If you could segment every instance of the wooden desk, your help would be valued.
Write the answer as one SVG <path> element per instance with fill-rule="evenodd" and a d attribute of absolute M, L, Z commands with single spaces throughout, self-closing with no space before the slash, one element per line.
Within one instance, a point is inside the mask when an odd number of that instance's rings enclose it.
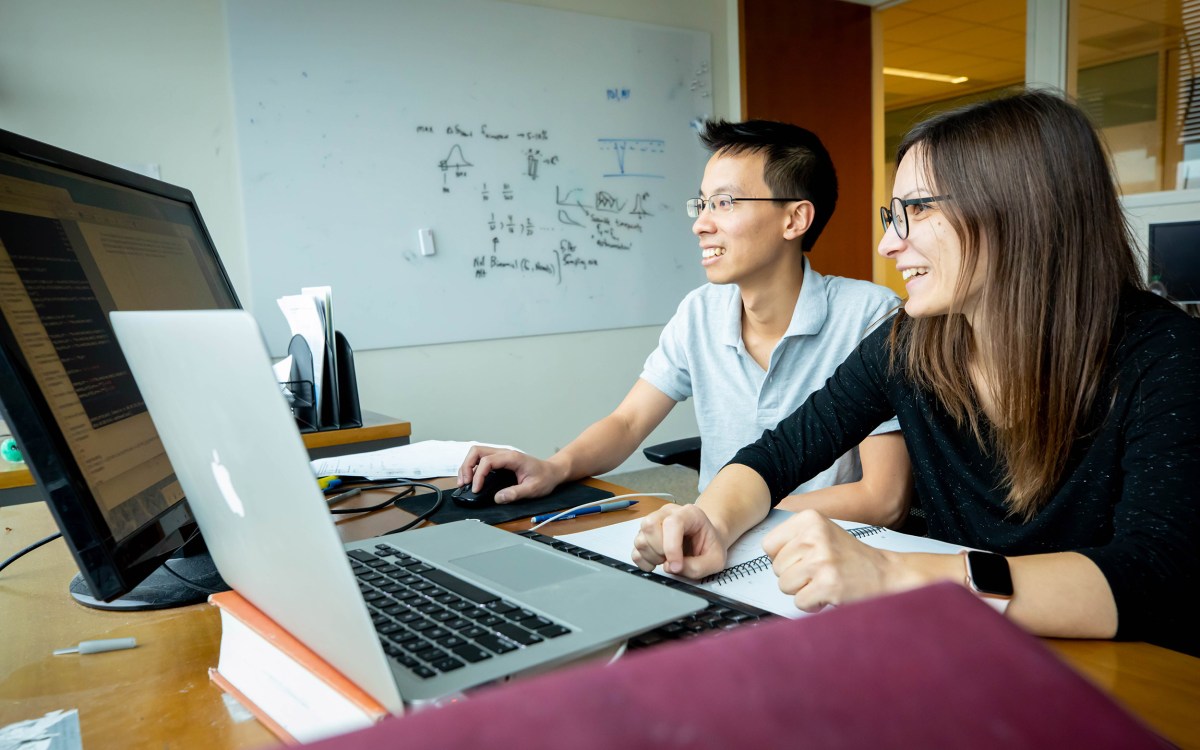
<path fill-rule="evenodd" d="M 84 747 L 93 750 L 112 747 L 255 748 L 274 746 L 278 741 L 255 720 L 234 721 L 219 689 L 209 683 L 205 670 L 216 664 L 219 641 L 219 614 L 205 604 L 164 612 L 123 614 L 86 609 L 74 603 L 66 593 L 67 580 L 77 571 L 61 542 L 54 542 L 27 555 L 0 575 L 0 725 L 40 716 L 54 709 L 79 708 Z M 1200 703 L 1200 660 L 1143 643 L 1047 640 L 1047 644 L 1075 668 L 1178 746 L 1200 750 L 1200 725 L 1194 714 Z M 55 530 L 53 521 L 42 503 L 0 508 L 0 559 Z M 88 639 L 134 635 L 140 644 L 136 650 L 86 656 L 51 656 L 52 650 Z M 338 522 L 343 539 L 360 539 L 393 528 L 404 520 L 398 510 Z M 596 515 L 543 527 L 557 534 L 578 532 L 630 517 L 625 513 Z M 628 513 L 645 514 L 660 503 L 648 498 Z M 529 528 L 528 520 L 505 524 L 514 531 Z M 594 485 L 620 494 L 622 488 L 595 480 Z"/>
<path fill-rule="evenodd" d="M 305 433 L 301 436 L 312 459 L 345 454 L 349 445 L 353 452 L 363 452 L 407 444 L 411 435 L 411 425 L 377 413 L 363 411 L 363 427 L 348 429 Z M 0 461 L 0 506 L 43 499 L 35 488 L 35 482 L 28 468 L 21 464 Z"/>
<path fill-rule="evenodd" d="M 32 485 L 33 481 L 29 471 L 22 463 L 13 463 L 8 461 L 0 460 L 0 489 L 5 489 Z"/>

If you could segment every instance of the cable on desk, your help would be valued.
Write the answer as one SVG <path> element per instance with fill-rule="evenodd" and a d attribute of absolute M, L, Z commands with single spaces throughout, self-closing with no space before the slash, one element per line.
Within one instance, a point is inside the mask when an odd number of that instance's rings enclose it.
<path fill-rule="evenodd" d="M 587 502 L 565 510 L 561 511 L 533 526 L 528 530 L 535 531 L 547 524 L 557 520 L 562 517 L 576 512 L 584 508 L 605 504 L 629 498 L 640 497 L 655 497 L 671 499 L 673 502 L 673 496 L 669 493 L 654 493 L 634 492 Z"/>
<path fill-rule="evenodd" d="M 160 567 L 168 573 L 173 576 L 186 586 L 190 588 L 206 594 L 212 594 L 221 593 L 222 589 L 213 589 L 199 584 L 184 577 L 180 574 L 172 569 L 169 564 L 170 560 L 166 560 Z"/>
<path fill-rule="evenodd" d="M 390 505 L 396 505 L 399 501 L 415 492 L 415 485 L 407 480 L 353 487 L 339 494 L 327 499 L 327 503 L 332 504 L 360 494 L 362 491 L 395 487 L 404 487 L 402 491 L 392 494 L 385 500 L 375 505 L 365 507 L 330 509 L 330 513 L 336 515 L 342 515 L 373 512 L 385 508 Z"/>
<path fill-rule="evenodd" d="M 57 532 L 31 544 L 17 552 L 2 562 L 0 562 L 0 571 L 2 571 L 11 564 L 24 555 L 52 541 L 61 537 L 61 532 Z"/>
<path fill-rule="evenodd" d="M 409 530 L 429 519 L 441 509 L 445 501 L 445 496 L 442 489 L 432 484 L 418 481 L 409 481 L 412 487 L 419 487 L 428 489 L 436 493 L 436 499 L 431 508 L 423 512 L 410 522 L 402 526 L 385 533 L 385 535 L 399 533 Z M 399 503 L 399 498 L 395 502 L 397 508 L 401 509 Z"/>

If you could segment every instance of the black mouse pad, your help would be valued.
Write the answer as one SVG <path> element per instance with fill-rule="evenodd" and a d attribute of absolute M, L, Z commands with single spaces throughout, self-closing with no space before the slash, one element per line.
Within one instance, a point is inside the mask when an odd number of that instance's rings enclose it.
<path fill-rule="evenodd" d="M 452 489 L 443 491 L 444 500 L 443 507 L 429 519 L 435 523 L 446 523 L 466 519 L 476 519 L 491 525 L 542 514 L 565 510 L 581 504 L 612 497 L 613 493 L 577 483 L 566 483 L 558 487 L 549 495 L 539 498 L 477 509 L 469 509 L 458 506 L 450 496 Z M 403 510 L 415 514 L 426 512 L 435 501 L 434 493 L 423 493 L 401 501 L 400 506 Z"/>

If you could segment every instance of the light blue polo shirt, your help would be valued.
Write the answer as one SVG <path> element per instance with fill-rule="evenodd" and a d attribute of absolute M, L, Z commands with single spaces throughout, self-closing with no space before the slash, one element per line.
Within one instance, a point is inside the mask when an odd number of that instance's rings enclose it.
<path fill-rule="evenodd" d="M 701 491 L 740 448 L 754 441 L 801 405 L 812 392 L 820 388 L 868 332 L 901 304 L 891 290 L 865 281 L 818 274 L 806 260 L 802 288 L 789 327 L 773 351 L 766 371 L 748 354 L 741 336 L 742 305 L 738 286 L 706 284 L 688 294 L 662 332 L 658 347 L 647 359 L 640 377 L 677 402 L 693 397 L 703 447 L 699 484 Z M 856 447 L 792 493 L 804 492 L 861 479 L 861 465 Z M 894 418 L 871 433 L 878 434 L 900 430 Z"/>

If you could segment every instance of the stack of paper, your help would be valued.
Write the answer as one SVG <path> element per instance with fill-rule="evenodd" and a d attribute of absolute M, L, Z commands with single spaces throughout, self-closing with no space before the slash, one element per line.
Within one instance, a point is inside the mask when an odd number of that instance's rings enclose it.
<path fill-rule="evenodd" d="M 456 475 L 471 446 L 478 445 L 515 450 L 510 446 L 494 445 L 472 442 L 430 440 L 376 451 L 318 459 L 311 462 L 316 476 L 359 476 L 374 480 L 394 478 L 421 479 Z"/>
<path fill-rule="evenodd" d="M 327 351 L 331 357 L 336 357 L 334 334 L 331 286 L 302 288 L 301 294 L 283 296 L 276 301 L 288 322 L 292 336 L 301 336 L 307 343 L 312 356 L 314 383 L 314 404 L 319 411 L 324 386 L 325 358 Z M 275 365 L 276 379 L 283 382 L 289 381 L 293 358 L 289 356 Z M 336 361 L 331 361 L 329 370 L 336 372 Z"/>

